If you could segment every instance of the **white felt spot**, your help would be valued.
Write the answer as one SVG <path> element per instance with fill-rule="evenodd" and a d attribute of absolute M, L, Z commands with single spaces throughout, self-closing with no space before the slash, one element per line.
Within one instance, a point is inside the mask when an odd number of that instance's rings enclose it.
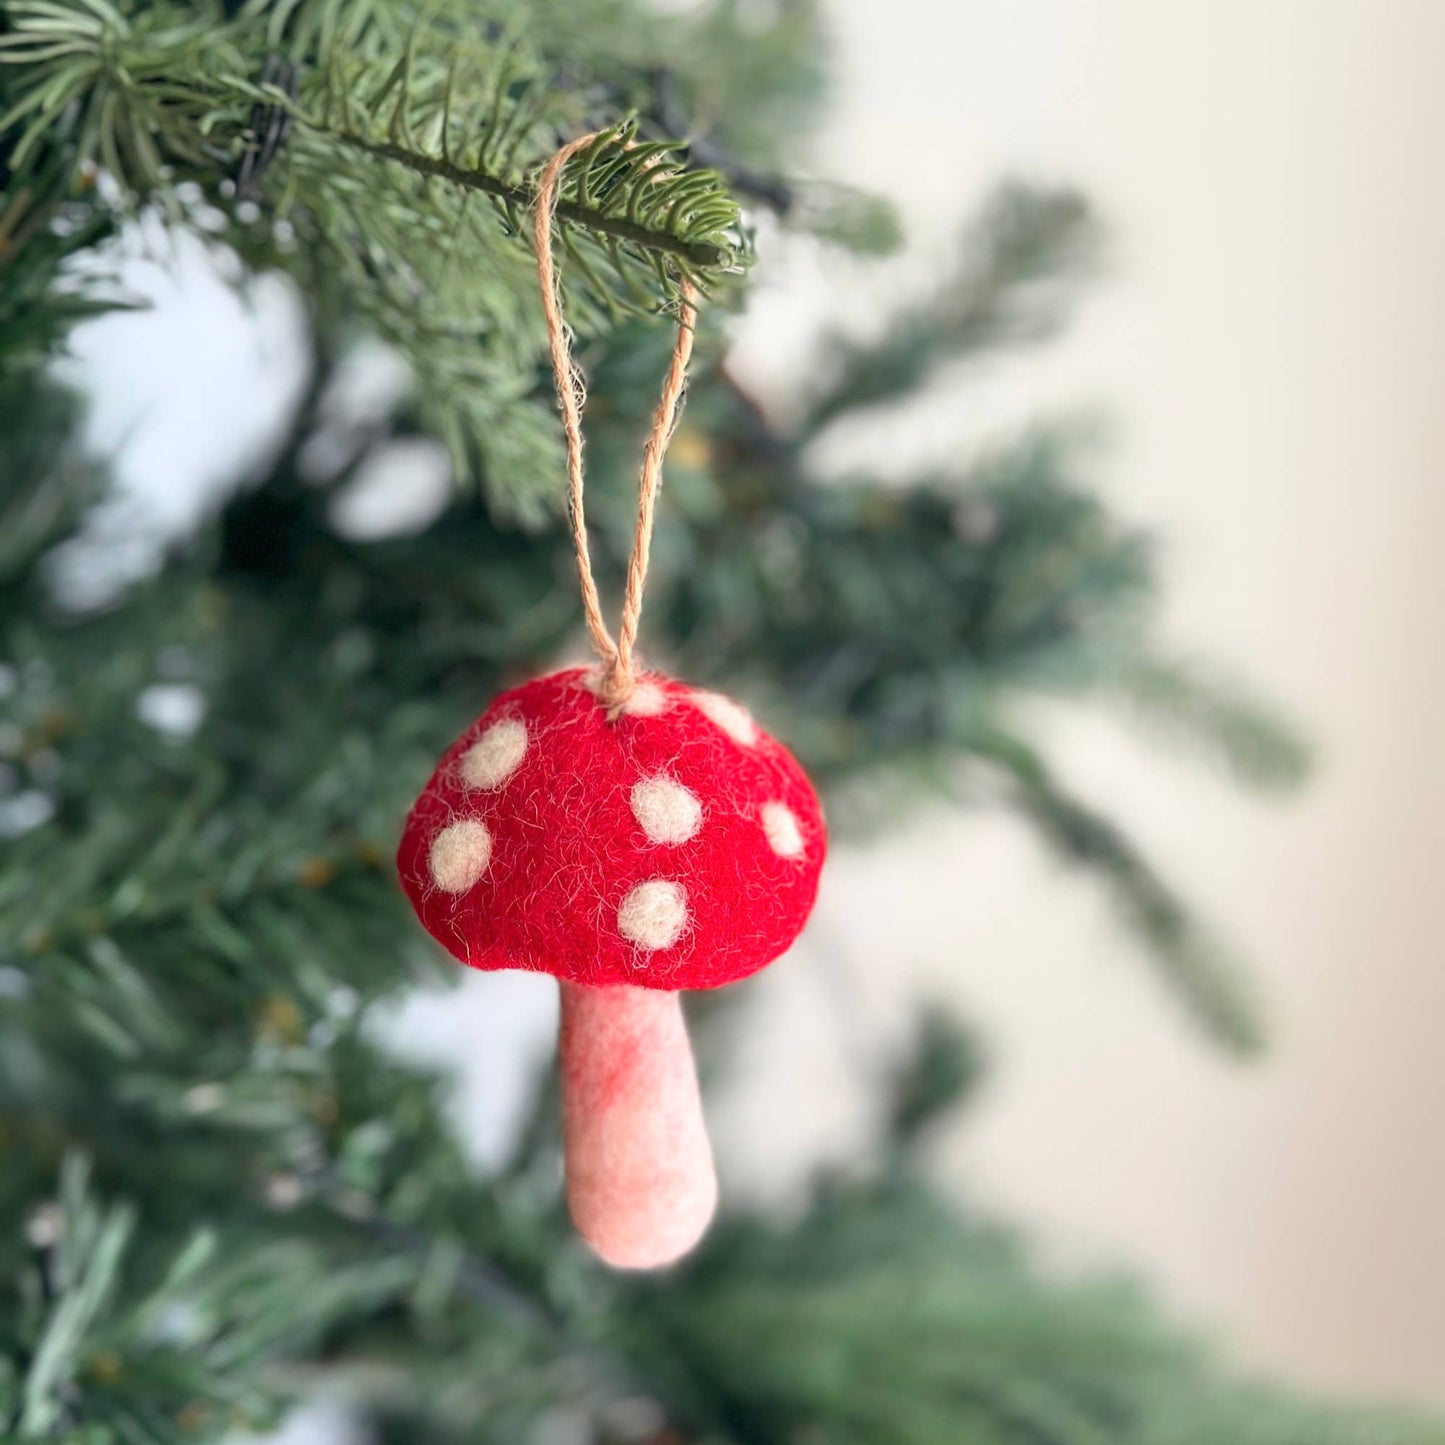
<path fill-rule="evenodd" d="M 618 928 L 622 935 L 642 948 L 652 950 L 668 947 L 682 935 L 688 920 L 685 890 L 680 884 L 665 880 L 649 880 L 635 886 L 622 902 L 618 914 Z"/>
<path fill-rule="evenodd" d="M 773 801 L 764 805 L 761 811 L 762 824 L 769 845 L 776 854 L 784 858 L 796 858 L 803 852 L 804 842 L 798 821 L 792 810 L 780 802 Z"/>
<path fill-rule="evenodd" d="M 668 707 L 668 699 L 661 687 L 654 683 L 645 681 L 637 684 L 628 698 L 622 705 L 623 713 L 630 716 L 643 716 L 648 717 L 660 715 Z"/>
<path fill-rule="evenodd" d="M 488 866 L 492 850 L 492 837 L 484 824 L 477 820 L 463 819 L 452 823 L 443 828 L 434 839 L 429 854 L 429 870 L 434 883 L 444 891 L 456 894 L 467 891 L 483 876 Z"/>
<path fill-rule="evenodd" d="M 665 775 L 641 779 L 631 790 L 630 801 L 633 813 L 649 839 L 657 844 L 679 844 L 693 837 L 701 826 L 702 808 L 696 796 L 687 788 Z"/>
<path fill-rule="evenodd" d="M 504 783 L 520 765 L 526 750 L 528 738 L 526 726 L 521 720 L 508 718 L 490 725 L 462 757 L 460 769 L 463 782 L 471 788 L 494 789 Z"/>
<path fill-rule="evenodd" d="M 757 725 L 749 712 L 739 704 L 721 694 L 708 691 L 694 691 L 691 700 L 705 716 L 735 741 L 746 746 L 756 743 L 759 731 Z"/>
<path fill-rule="evenodd" d="M 660 715 L 668 707 L 669 697 L 657 683 L 643 680 L 637 683 L 628 698 L 621 706 L 620 710 L 623 715 L 648 717 Z M 601 669 L 592 669 L 583 675 L 581 680 L 584 687 L 595 695 L 601 695 L 603 676 Z"/>

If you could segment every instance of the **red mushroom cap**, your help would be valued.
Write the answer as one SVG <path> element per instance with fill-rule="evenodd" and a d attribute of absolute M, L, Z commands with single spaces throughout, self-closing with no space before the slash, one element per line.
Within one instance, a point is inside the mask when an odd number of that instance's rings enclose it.
<path fill-rule="evenodd" d="M 631 984 L 666 990 L 712 988 L 746 977 L 774 960 L 798 935 L 812 907 L 826 850 L 825 826 L 818 799 L 796 760 L 735 702 L 646 673 L 614 719 L 597 696 L 599 671 L 579 667 L 539 678 L 501 695 L 449 749 L 408 817 L 397 857 L 401 881 L 426 929 L 463 962 L 478 969 L 535 969 L 581 985 Z"/>

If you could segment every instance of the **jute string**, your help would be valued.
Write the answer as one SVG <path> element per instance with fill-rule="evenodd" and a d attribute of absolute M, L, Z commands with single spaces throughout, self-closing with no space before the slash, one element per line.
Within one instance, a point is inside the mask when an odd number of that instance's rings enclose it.
<path fill-rule="evenodd" d="M 635 689 L 634 650 L 640 619 L 664 456 L 680 413 L 694 337 L 697 293 L 690 283 L 682 283 L 675 345 L 644 449 L 639 485 L 637 518 L 627 572 L 618 632 L 615 641 L 607 625 L 592 570 L 585 516 L 582 412 L 586 398 L 585 379 L 571 352 L 571 332 L 564 318 L 552 243 L 553 223 L 563 169 L 570 159 L 598 138 L 599 132 L 576 138 L 560 148 L 543 169 L 534 206 L 533 236 L 550 353 L 567 446 L 569 518 L 587 629 L 605 668 L 598 695 L 615 712 Z"/>

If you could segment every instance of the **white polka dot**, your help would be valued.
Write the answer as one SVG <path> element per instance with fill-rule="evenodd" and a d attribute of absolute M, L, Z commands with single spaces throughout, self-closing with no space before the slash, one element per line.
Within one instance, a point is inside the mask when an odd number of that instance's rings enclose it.
<path fill-rule="evenodd" d="M 768 843 L 774 852 L 783 858 L 795 858 L 803 852 L 804 842 L 796 815 L 785 805 L 774 801 L 764 805 L 761 812 L 762 824 Z"/>
<path fill-rule="evenodd" d="M 469 890 L 486 872 L 492 852 L 492 837 L 484 824 L 476 820 L 464 819 L 449 824 L 438 833 L 431 846 L 429 854 L 429 869 L 435 885 L 447 892 L 458 894 Z"/>
<path fill-rule="evenodd" d="M 619 908 L 618 927 L 623 936 L 645 949 L 652 950 L 668 947 L 681 936 L 688 922 L 685 890 L 677 883 L 664 880 L 650 880 L 639 884 L 629 892 Z"/>
<path fill-rule="evenodd" d="M 620 710 L 623 715 L 648 717 L 660 715 L 669 706 L 669 697 L 658 684 L 645 680 L 637 683 Z M 603 678 L 602 669 L 592 669 L 582 676 L 582 686 L 595 695 L 600 695 Z"/>
<path fill-rule="evenodd" d="M 623 713 L 627 715 L 648 717 L 660 715 L 668 707 L 668 699 L 661 687 L 654 683 L 644 681 L 637 684 L 632 692 L 622 706 Z"/>
<path fill-rule="evenodd" d="M 707 691 L 696 691 L 691 694 L 693 702 L 706 717 L 738 743 L 750 746 L 757 742 L 759 730 L 750 713 L 738 703 L 718 693 Z"/>
<path fill-rule="evenodd" d="M 471 788 L 492 789 L 499 787 L 516 771 L 526 751 L 528 736 L 525 723 L 518 719 L 507 718 L 490 725 L 462 757 L 460 769 L 463 782 Z"/>
<path fill-rule="evenodd" d="M 649 839 L 657 844 L 680 844 L 694 836 L 701 824 L 702 810 L 699 801 L 690 790 L 665 775 L 641 779 L 631 790 L 630 800 L 633 813 Z"/>

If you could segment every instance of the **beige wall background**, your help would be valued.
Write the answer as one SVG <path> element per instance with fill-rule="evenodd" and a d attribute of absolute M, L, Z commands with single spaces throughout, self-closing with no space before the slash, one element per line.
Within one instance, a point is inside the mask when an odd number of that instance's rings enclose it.
<path fill-rule="evenodd" d="M 1321 751 L 1321 773 L 1303 800 L 1279 808 L 1246 801 L 1206 771 L 1148 751 L 1101 720 L 1046 719 L 1075 784 L 1112 807 L 1254 961 L 1275 1017 L 1276 1049 L 1266 1064 L 1242 1070 L 1213 1058 L 1187 1034 L 1089 885 L 1057 875 L 1026 835 L 1003 819 L 933 815 L 870 852 L 839 855 L 818 921 L 795 961 L 760 981 L 750 1065 L 720 1107 L 733 1175 L 761 1194 L 782 1195 L 819 1146 L 842 1157 L 866 1125 L 869 1086 L 916 997 L 947 995 L 986 1025 L 998 1048 L 987 1105 L 941 1149 L 938 1168 L 972 1194 L 1029 1220 L 1064 1266 L 1121 1261 L 1149 1275 L 1179 1310 L 1230 1337 L 1243 1360 L 1341 1391 L 1445 1397 L 1445 886 L 1445 770 L 1441 764 L 1445 409 L 1445 169 L 1438 160 L 1445 129 L 1445 5 L 1435 0 L 1095 0 L 835 1 L 843 97 L 818 165 L 897 197 L 924 255 L 940 253 L 966 203 L 1002 169 L 1079 182 L 1099 201 L 1119 236 L 1117 269 L 1065 344 L 978 376 L 945 378 L 930 405 L 849 445 L 925 450 L 1059 402 L 1107 401 L 1119 435 L 1099 470 L 1115 503 L 1164 538 L 1169 631 L 1182 645 L 1226 658 L 1305 719 Z M 741 340 L 741 365 L 784 396 L 830 308 L 865 318 L 874 297 L 823 283 L 805 257 L 775 259 Z"/>

